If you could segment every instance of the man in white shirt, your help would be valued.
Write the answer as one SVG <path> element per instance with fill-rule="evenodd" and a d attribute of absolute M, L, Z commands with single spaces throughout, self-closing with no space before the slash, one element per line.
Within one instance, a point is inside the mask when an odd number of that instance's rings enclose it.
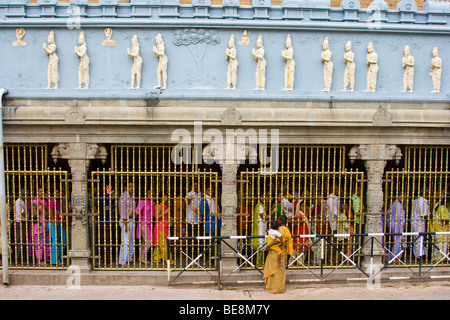
<path fill-rule="evenodd" d="M 339 200 L 340 189 L 339 185 L 335 185 L 334 192 L 330 193 L 327 200 L 327 205 L 326 209 L 328 210 L 327 219 L 328 217 L 330 227 L 333 233 L 336 233 L 337 229 L 337 223 L 340 207 L 340 198 Z"/>
<path fill-rule="evenodd" d="M 26 247 L 25 243 L 29 242 L 26 240 L 27 232 L 27 221 L 28 211 L 27 205 L 25 200 L 26 198 L 25 190 L 23 188 L 21 191 L 20 197 L 16 199 L 14 209 L 15 224 L 14 227 L 14 237 L 16 245 L 14 246 L 15 252 L 15 257 L 17 260 L 17 264 L 21 264 L 22 262 L 26 260 Z"/>
<path fill-rule="evenodd" d="M 428 200 L 423 197 L 424 193 L 422 189 L 419 192 L 419 197 L 414 200 L 413 209 L 412 222 L 412 226 L 413 232 L 426 232 L 427 230 L 426 220 L 427 220 L 430 213 L 429 205 L 428 204 Z M 419 238 L 415 237 L 414 240 L 416 240 L 413 245 L 413 251 L 415 256 L 420 259 L 424 255 L 426 254 L 426 249 L 424 244 L 424 240 L 428 236 L 422 236 Z"/>

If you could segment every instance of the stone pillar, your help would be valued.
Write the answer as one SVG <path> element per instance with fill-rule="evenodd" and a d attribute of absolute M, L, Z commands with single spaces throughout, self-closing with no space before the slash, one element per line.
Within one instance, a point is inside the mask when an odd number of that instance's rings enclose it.
<path fill-rule="evenodd" d="M 203 160 L 209 163 L 215 162 L 220 164 L 222 172 L 222 201 L 221 205 L 222 211 L 222 223 L 221 236 L 233 236 L 237 235 L 237 215 L 238 211 L 237 178 L 237 173 L 240 163 L 247 158 L 255 160 L 257 156 L 255 147 L 246 145 L 241 143 L 236 143 L 233 139 L 224 143 L 214 143 L 207 146 L 203 151 Z M 238 256 L 231 248 L 226 245 L 222 245 L 221 250 L 221 275 L 227 275 L 231 272 L 236 269 Z M 227 242 L 231 247 L 237 249 L 237 240 L 228 239 Z"/>
<path fill-rule="evenodd" d="M 381 213 L 383 210 L 383 177 L 385 165 L 388 160 L 399 160 L 402 156 L 399 148 L 393 145 L 372 144 L 374 145 L 362 145 L 354 147 L 350 150 L 349 156 L 352 162 L 356 159 L 360 159 L 364 161 L 368 177 L 366 198 L 367 209 L 367 213 L 365 225 L 365 233 L 382 233 Z M 370 274 L 374 268 L 382 268 L 382 258 L 384 254 L 384 249 L 382 246 L 382 236 L 368 237 L 363 238 L 364 245 L 362 251 L 363 254 L 362 269 Z"/>
<path fill-rule="evenodd" d="M 79 267 L 80 273 L 88 273 L 91 269 L 90 261 L 91 253 L 91 249 L 89 243 L 88 206 L 88 179 L 87 175 L 89 166 L 91 159 L 100 158 L 105 160 L 107 155 L 106 149 L 96 144 L 76 143 L 64 143 L 53 147 L 52 154 L 54 160 L 60 158 L 67 159 L 72 172 L 72 196 L 71 194 L 73 220 L 72 221 L 72 227 L 71 250 L 69 250 L 69 257 L 71 261 L 71 266 Z"/>
<path fill-rule="evenodd" d="M 221 164 L 222 174 L 222 195 L 221 197 L 222 201 L 221 205 L 222 211 L 222 225 L 221 235 L 233 236 L 237 235 L 237 218 L 236 214 L 238 209 L 237 192 L 237 172 L 239 165 L 235 160 Z M 221 250 L 221 258 L 222 264 L 221 266 L 222 274 L 228 274 L 237 268 L 237 254 L 232 249 L 225 245 L 222 245 Z M 233 248 L 237 248 L 237 240 L 226 240 Z"/>

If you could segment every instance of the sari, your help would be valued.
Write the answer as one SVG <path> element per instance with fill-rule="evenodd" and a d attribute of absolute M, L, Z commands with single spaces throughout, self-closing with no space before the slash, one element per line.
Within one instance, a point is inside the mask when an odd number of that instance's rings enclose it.
<path fill-rule="evenodd" d="M 157 208 L 160 207 L 161 212 L 156 218 L 155 226 L 153 236 L 153 243 L 156 247 L 153 253 L 153 262 L 156 263 L 160 262 L 162 260 L 167 260 L 168 255 L 166 246 L 167 242 L 167 238 L 169 235 L 169 215 L 168 204 L 162 204 L 162 203 L 155 206 L 155 212 L 157 212 Z"/>
<path fill-rule="evenodd" d="M 137 223 L 136 234 L 136 238 L 140 239 L 142 238 L 141 246 L 140 251 L 141 256 L 141 260 L 146 260 L 147 257 L 147 253 L 150 248 L 152 244 L 152 221 L 154 212 L 154 208 L 150 199 L 141 200 L 138 205 L 136 209 L 136 213 L 139 217 L 139 221 Z"/>
<path fill-rule="evenodd" d="M 450 226 L 449 222 L 450 216 L 449 210 L 441 203 L 433 215 L 433 219 L 430 225 L 430 232 L 450 232 Z M 448 253 L 448 248 L 450 235 L 446 234 L 436 234 L 434 237 L 434 244 L 432 252 L 432 259 L 434 263 L 436 263 L 445 258 Z"/>
<path fill-rule="evenodd" d="M 41 210 L 39 210 L 37 221 L 33 222 L 32 226 L 32 230 L 35 256 L 37 263 L 43 262 L 50 259 L 50 254 L 51 248 L 49 243 L 50 239 L 49 230 L 48 230 L 44 212 Z"/>
<path fill-rule="evenodd" d="M 310 225 L 308 217 L 308 208 L 306 208 L 306 212 L 301 211 L 301 206 L 297 206 L 296 213 L 293 218 L 293 223 L 294 227 L 293 234 L 296 235 L 306 235 L 310 234 Z M 299 251 L 305 251 L 309 246 L 310 242 L 310 238 L 306 237 L 296 237 L 293 241 L 294 250 L 298 252 Z"/>
<path fill-rule="evenodd" d="M 281 260 L 282 266 L 279 266 L 278 261 L 278 254 L 276 250 L 269 250 L 265 263 L 263 277 L 264 282 L 266 286 L 265 289 L 267 293 L 273 293 L 273 294 L 285 292 L 286 276 L 286 272 L 285 267 L 287 254 L 291 255 L 294 251 L 293 248 L 292 237 L 289 229 L 283 226 L 278 229 L 282 235 L 282 242 L 279 248 L 281 249 Z M 274 241 L 269 237 L 268 241 Z"/>

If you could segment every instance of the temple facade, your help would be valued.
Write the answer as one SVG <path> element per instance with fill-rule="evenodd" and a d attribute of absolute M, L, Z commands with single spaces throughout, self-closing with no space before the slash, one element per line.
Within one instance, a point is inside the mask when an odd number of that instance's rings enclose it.
<path fill-rule="evenodd" d="M 448 220 L 450 120 L 450 5 L 448 1 L 399 2 L 344 0 L 339 3 L 322 0 L 247 1 L 225 0 L 221 3 L 197 0 L 187 3 L 176 1 L 52 1 L 0 0 L 0 76 L 6 204 L 1 222 L 9 236 L 3 251 L 11 270 L 68 270 L 71 266 L 90 274 L 100 271 L 164 270 L 169 262 L 173 269 L 216 270 L 220 259 L 222 276 L 237 270 L 242 274 L 262 267 L 257 257 L 272 218 L 286 213 L 294 237 L 295 255 L 290 261 L 293 272 L 308 268 L 355 268 L 369 275 L 374 266 L 381 269 L 395 264 L 415 267 L 448 266 Z M 220 236 L 232 238 L 221 246 L 197 238 Z M 403 218 L 392 211 L 392 204 L 402 195 Z M 428 211 L 418 213 L 415 199 L 426 198 Z M 266 210 L 262 222 L 253 212 L 260 201 Z M 198 255 L 201 267 L 191 262 Z M 18 199 L 24 200 L 22 207 L 16 205 Z M 339 204 L 334 210 L 333 196 Z"/>

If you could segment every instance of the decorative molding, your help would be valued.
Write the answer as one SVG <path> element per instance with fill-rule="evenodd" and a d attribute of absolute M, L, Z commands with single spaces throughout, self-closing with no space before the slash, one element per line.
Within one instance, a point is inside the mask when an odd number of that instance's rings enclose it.
<path fill-rule="evenodd" d="M 228 108 L 222 113 L 221 117 L 222 121 L 222 125 L 241 125 L 241 114 L 238 109 L 234 108 Z"/>
<path fill-rule="evenodd" d="M 392 126 L 392 115 L 387 109 L 389 108 L 384 106 L 380 105 L 379 109 L 376 111 L 373 117 L 373 125 L 376 126 Z"/>

